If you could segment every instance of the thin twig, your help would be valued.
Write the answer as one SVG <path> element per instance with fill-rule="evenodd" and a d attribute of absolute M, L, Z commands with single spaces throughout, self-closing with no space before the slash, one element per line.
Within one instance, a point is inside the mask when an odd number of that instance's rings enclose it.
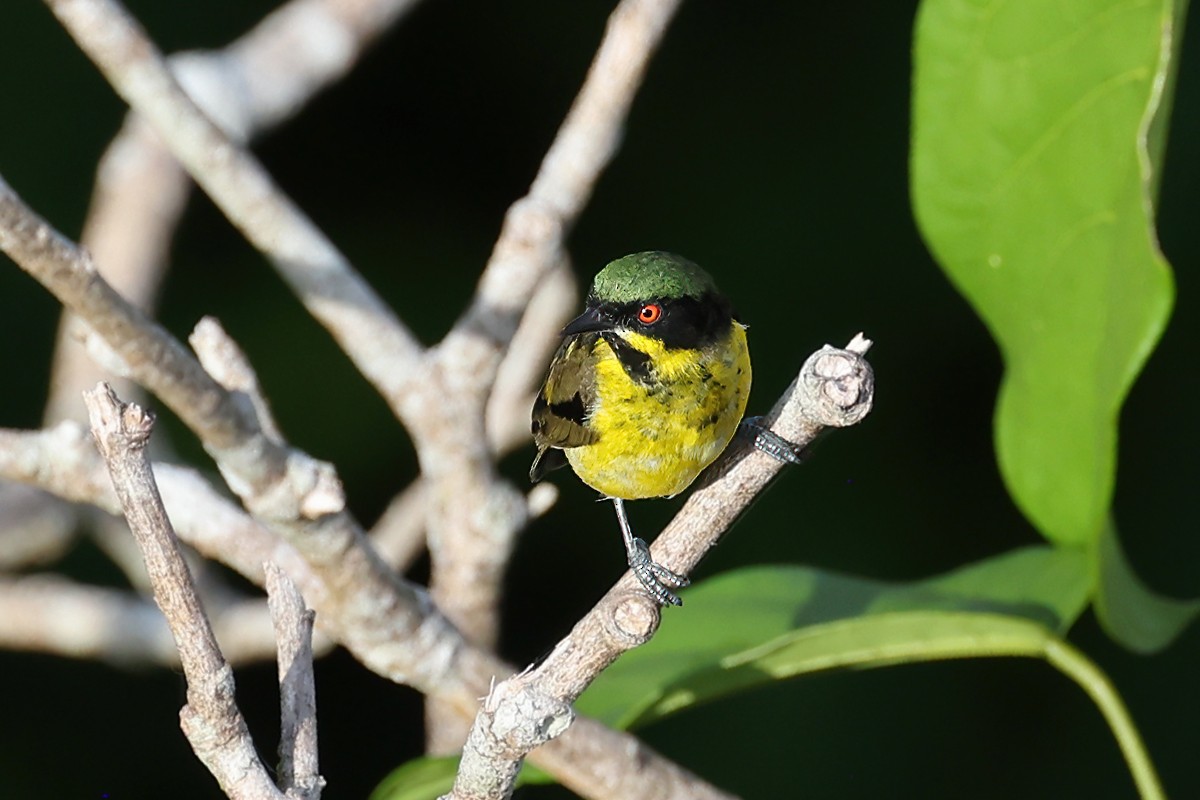
<path fill-rule="evenodd" d="M 51 495 L 29 487 L 0 480 L 0 570 L 10 571 L 50 562 L 56 559 L 66 551 L 74 540 L 76 514 L 72 508 Z"/>
<path fill-rule="evenodd" d="M 244 719 L 236 705 L 232 670 L 222 656 L 161 501 L 145 451 L 153 426 L 153 417 L 137 406 L 122 404 L 108 386 L 103 384 L 85 396 L 94 435 L 131 528 L 142 550 L 154 589 L 155 599 L 171 627 L 188 685 L 188 702 L 181 711 L 181 725 L 199 759 L 207 766 L 230 799 L 282 798 L 258 758 Z"/>
<path fill-rule="evenodd" d="M 575 312 L 578 299 L 578 291 L 573 271 L 564 263 L 550 270 L 538 284 L 504 355 L 486 402 L 486 430 L 488 443 L 494 455 L 500 458 L 530 440 L 530 412 L 535 391 L 539 388 L 551 355 L 558 344 L 558 333 Z"/>
<path fill-rule="evenodd" d="M 0 577 L 0 648 L 53 654 L 68 658 L 91 659 L 136 666 L 158 665 L 174 668 L 179 666 L 179 655 L 161 613 L 149 600 L 128 591 L 81 584 L 54 574 L 37 574 L 25 577 Z M 265 601 L 248 599 L 212 613 L 213 631 L 226 659 L 234 665 L 275 659 L 278 651 Z M 321 637 L 319 651 L 326 652 L 332 647 L 329 639 Z"/>
<path fill-rule="evenodd" d="M 125 664 L 154 663 L 178 664 L 178 654 L 161 613 L 148 600 L 128 592 L 76 583 L 60 576 L 48 574 L 0 579 L 0 645 L 5 649 L 52 653 L 68 657 L 96 659 Z"/>
<path fill-rule="evenodd" d="M 105 266 L 105 279 L 124 297 L 141 309 L 151 308 L 162 279 L 172 232 L 185 207 L 189 184 L 185 173 L 141 120 L 130 117 L 107 150 L 98 167 L 91 203 L 80 244 Z M 81 419 L 80 393 L 103 379 L 115 380 L 122 394 L 138 392 L 133 383 L 118 380 L 119 375 L 103 341 L 80 318 L 65 312 L 60 321 L 44 418 L 47 425 L 66 419 Z"/>
<path fill-rule="evenodd" d="M 285 795 L 296 800 L 318 800 L 326 781 L 319 775 L 318 762 L 315 686 L 313 668 L 312 635 L 314 616 L 306 607 L 300 592 L 281 569 L 272 562 L 264 565 L 269 603 L 278 643 L 278 669 L 281 697 L 281 728 L 278 778 Z"/>
<path fill-rule="evenodd" d="M 470 733 L 451 800 L 478 800 L 509 797 L 522 760 L 531 751 L 562 733 L 572 722 L 571 704 L 603 669 L 607 668 L 620 654 L 649 640 L 660 625 L 661 608 L 628 573 L 540 664 L 497 685 L 485 700 Z M 871 344 L 859 335 L 843 351 L 827 347 L 809 357 L 793 385 L 768 416 L 765 424 L 803 449 L 824 429 L 855 424 L 869 412 L 873 399 L 873 376 L 863 356 Z M 655 542 L 656 561 L 683 574 L 689 573 L 783 465 L 759 451 L 746 454 L 744 445 L 724 457 Z"/>
<path fill-rule="evenodd" d="M 427 500 L 424 481 L 418 477 L 403 490 L 395 495 L 370 530 L 370 537 L 373 545 L 385 562 L 394 569 L 403 574 L 421 554 L 425 547 L 426 512 Z"/>
<path fill-rule="evenodd" d="M 281 443 L 283 437 L 260 386 L 257 375 L 241 348 L 228 336 L 215 318 L 205 316 L 196 325 L 188 339 L 204 370 L 226 389 L 242 395 L 252 406 L 260 428 L 265 435 L 274 442 Z"/>

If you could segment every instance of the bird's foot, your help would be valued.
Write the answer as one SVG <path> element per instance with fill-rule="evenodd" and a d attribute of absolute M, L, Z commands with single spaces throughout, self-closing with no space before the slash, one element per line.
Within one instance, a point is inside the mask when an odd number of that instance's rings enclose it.
<path fill-rule="evenodd" d="M 739 432 L 752 438 L 754 447 L 781 462 L 792 464 L 803 464 L 803 447 L 792 442 L 766 427 L 762 422 L 763 417 L 757 416 L 744 419 L 739 426 Z"/>
<path fill-rule="evenodd" d="M 628 562 L 630 568 L 643 586 L 661 605 L 669 605 L 682 606 L 682 601 L 670 588 L 681 588 L 689 585 L 690 581 L 687 577 L 679 574 L 652 560 L 647 543 L 639 538 L 634 538 L 632 547 L 628 553 Z"/>

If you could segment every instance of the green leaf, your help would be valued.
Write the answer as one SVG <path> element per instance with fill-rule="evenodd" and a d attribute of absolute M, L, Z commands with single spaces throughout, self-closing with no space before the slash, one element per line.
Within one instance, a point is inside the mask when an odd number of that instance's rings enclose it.
<path fill-rule="evenodd" d="M 682 677 L 663 689 L 653 704 L 644 709 L 637 724 L 645 724 L 710 698 L 725 696 L 770 682 L 837 668 L 886 666 L 900 663 L 998 655 L 1039 657 L 1053 636 L 1044 626 L 1026 619 L 985 613 L 940 611 L 907 611 L 856 617 L 790 631 L 759 646 L 727 656 L 705 670 Z"/>
<path fill-rule="evenodd" d="M 404 764 L 389 773 L 371 793 L 368 800 L 432 800 L 450 791 L 453 787 L 459 761 L 457 756 L 433 758 L 429 757 L 415 759 Z"/>
<path fill-rule="evenodd" d="M 930 580 L 900 586 L 843 577 L 799 567 L 765 567 L 740 570 L 713 579 L 687 592 L 689 614 L 664 627 L 648 645 L 626 654 L 599 678 L 577 703 L 578 709 L 623 727 L 644 725 L 685 708 L 779 680 L 834 668 L 866 667 L 954 658 L 1021 656 L 1042 659 L 1077 683 L 1098 707 L 1116 738 L 1142 798 L 1159 800 L 1164 796 L 1155 769 L 1121 698 L 1103 672 L 1083 654 L 1055 635 L 1052 626 L 1064 630 L 1086 605 L 1090 583 L 1086 556 L 1078 552 L 1046 547 L 1031 547 L 996 557 Z M 791 628 L 775 632 L 791 618 Z"/>
<path fill-rule="evenodd" d="M 983 318 L 999 345 L 1007 366 L 995 416 L 997 452 L 1002 474 L 1018 506 L 1046 537 L 1057 543 L 1087 545 L 1096 541 L 1107 519 L 1115 473 L 1116 423 L 1121 403 L 1166 323 L 1174 295 L 1170 271 L 1156 244 L 1152 205 L 1162 147 L 1150 140 L 1170 72 L 1177 4 L 1168 0 L 1058 0 L 1052 3 L 981 0 L 926 0 L 921 7 L 916 31 L 911 192 L 922 235 L 946 273 Z"/>
<path fill-rule="evenodd" d="M 692 685 L 692 677 L 720 672 L 729 661 L 790 635 L 838 620 L 915 610 L 972 611 L 1005 614 L 1032 620 L 1052 630 L 1065 630 L 1086 606 L 1090 582 L 1086 557 L 1079 553 L 1040 545 L 1007 553 L 931 579 L 905 584 L 884 583 L 795 566 L 773 566 L 742 569 L 712 578 L 687 592 L 688 614 L 674 618 L 647 645 L 626 654 L 595 681 L 576 703 L 579 710 L 621 729 L 645 723 L 659 715 L 665 693 L 687 687 L 692 703 L 713 699 L 725 692 L 750 686 L 701 679 L 701 685 Z M 759 672 L 758 684 L 776 679 L 769 672 Z M 822 639 L 828 647 L 847 644 L 839 638 Z M 825 655 L 835 661 L 842 657 L 832 650 Z"/>
<path fill-rule="evenodd" d="M 757 648 L 730 656 L 709 670 L 688 677 L 665 690 L 654 705 L 646 709 L 640 721 L 647 722 L 698 702 L 706 696 L 726 695 L 763 683 L 764 677 L 775 680 L 836 668 L 872 667 L 946 659 L 989 657 L 1028 657 L 1042 659 L 1077 683 L 1091 698 L 1105 718 L 1123 754 L 1142 799 L 1159 800 L 1164 797 L 1154 766 L 1121 698 L 1103 672 L 1085 656 L 1038 623 L 1023 618 L 984 613 L 939 611 L 906 611 L 858 617 L 792 631 Z"/>
<path fill-rule="evenodd" d="M 371 793 L 368 800 L 434 800 L 452 790 L 460 759 L 456 756 L 417 758 L 405 763 L 388 774 Z M 551 784 L 555 782 L 551 775 L 524 763 L 515 786 Z"/>
<path fill-rule="evenodd" d="M 1096 555 L 1097 580 L 1096 611 L 1101 623 L 1109 635 L 1129 649 L 1145 654 L 1158 652 L 1170 644 L 1200 613 L 1200 600 L 1185 601 L 1170 598 L 1157 594 L 1144 585 L 1134 572 L 1119 544 L 1116 528 L 1110 524 L 1098 543 Z"/>

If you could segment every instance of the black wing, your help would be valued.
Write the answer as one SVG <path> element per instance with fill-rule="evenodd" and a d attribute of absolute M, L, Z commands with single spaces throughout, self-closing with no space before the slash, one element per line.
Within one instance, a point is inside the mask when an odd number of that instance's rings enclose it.
<path fill-rule="evenodd" d="M 593 351 L 598 338 L 595 333 L 586 333 L 566 338 L 554 356 L 542 388 L 536 397 L 532 413 L 532 433 L 538 451 L 530 470 L 530 479 L 536 483 L 549 471 L 565 464 L 566 460 L 560 449 L 593 444 L 599 437 L 589 425 L 587 421 L 596 399 L 594 358 Z"/>

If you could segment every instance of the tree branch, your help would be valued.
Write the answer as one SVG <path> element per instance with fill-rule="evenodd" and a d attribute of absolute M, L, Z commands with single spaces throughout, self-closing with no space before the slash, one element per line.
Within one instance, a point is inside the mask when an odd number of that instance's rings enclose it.
<path fill-rule="evenodd" d="M 122 404 L 108 386 L 103 384 L 85 396 L 94 435 L 131 528 L 143 553 L 157 603 L 171 627 L 188 685 L 188 702 L 181 711 L 181 725 L 196 754 L 217 779 L 226 795 L 237 800 L 281 797 L 256 754 L 245 722 L 236 705 L 232 671 L 220 652 L 161 501 L 145 451 L 153 425 L 153 417 L 136 406 Z"/>
<path fill-rule="evenodd" d="M 264 17 L 252 30 L 219 51 L 176 54 L 169 59 L 171 69 L 193 100 L 236 141 L 243 142 L 293 116 L 313 96 L 348 73 L 375 39 L 415 6 L 418 0 L 292 0 Z M 189 184 L 187 174 L 142 118 L 132 112 L 100 160 L 81 244 L 105 270 L 105 277 L 123 296 L 142 309 L 150 308 L 165 266 L 170 239 L 186 204 Z M 93 335 L 78 319 L 67 315 L 60 326 L 46 417 L 48 423 L 77 418 L 79 393 L 105 377 L 79 342 L 95 344 Z"/>
<path fill-rule="evenodd" d="M 146 599 L 126 591 L 81 584 L 53 574 L 37 574 L 21 577 L 0 577 L 0 648 L 53 654 L 69 658 L 92 659 L 127 665 L 156 665 L 178 668 L 179 656 L 160 611 Z M 220 609 L 211 615 L 214 634 L 226 659 L 234 665 L 277 658 L 277 646 L 265 601 L 248 599 Z M 322 636 L 318 650 L 323 653 L 329 650 L 332 642 Z M 189 538 L 180 531 L 180 539 Z"/>
<path fill-rule="evenodd" d="M 149 602 L 128 592 L 79 584 L 55 575 L 33 575 L 25 577 L 0 579 L 0 646 L 11 649 L 53 653 L 73 658 L 96 658 L 115 663 L 178 663 L 178 654 L 161 613 Z"/>
<path fill-rule="evenodd" d="M 49 494 L 29 487 L 0 480 L 0 570 L 12 570 L 53 561 L 65 552 L 74 540 L 76 515 L 72 508 Z"/>
<path fill-rule="evenodd" d="M 265 253 L 311 314 L 328 329 L 362 373 L 388 397 L 394 376 L 407 374 L 422 352 L 415 338 L 352 267 L 346 258 L 275 183 L 259 162 L 208 119 L 176 81 L 161 54 L 126 10 L 114 0 L 45 0 L 52 12 L 130 106 L 144 117 L 203 189 L 256 248 Z"/>
<path fill-rule="evenodd" d="M 297 588 L 277 565 L 269 562 L 264 565 L 270 610 L 278 643 L 278 671 L 281 695 L 281 728 L 278 775 L 281 787 L 287 796 L 296 800 L 318 800 L 325 783 L 318 770 L 315 682 L 313 670 L 312 634 L 314 613 L 306 608 L 303 598 Z"/>

